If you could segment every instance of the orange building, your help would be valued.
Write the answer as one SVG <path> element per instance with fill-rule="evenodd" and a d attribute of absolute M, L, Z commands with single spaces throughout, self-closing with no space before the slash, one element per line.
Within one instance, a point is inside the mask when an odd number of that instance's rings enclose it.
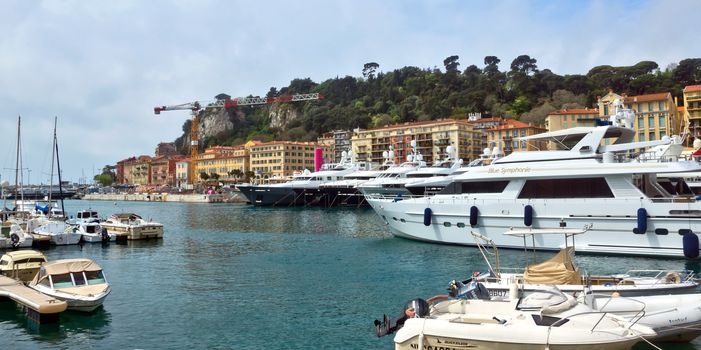
<path fill-rule="evenodd" d="M 507 155 L 513 152 L 522 151 L 545 150 L 547 145 L 543 142 L 529 142 L 516 140 L 518 138 L 538 134 L 547 131 L 545 128 L 511 119 L 504 119 L 501 125 L 488 130 L 488 142 L 490 148 L 498 147 Z"/>

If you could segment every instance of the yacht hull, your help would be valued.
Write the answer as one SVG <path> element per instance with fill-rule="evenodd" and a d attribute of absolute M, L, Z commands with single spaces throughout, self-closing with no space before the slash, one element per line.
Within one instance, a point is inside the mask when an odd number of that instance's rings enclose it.
<path fill-rule="evenodd" d="M 576 237 L 574 245 L 577 252 L 647 256 L 684 257 L 695 258 L 699 256 L 698 246 L 684 247 L 684 239 L 687 234 L 697 235 L 701 228 L 701 208 L 696 202 L 656 203 L 638 198 L 612 199 L 551 199 L 543 200 L 484 198 L 470 198 L 466 196 L 436 196 L 403 200 L 377 197 L 368 198 L 368 202 L 387 225 L 394 236 L 428 242 L 476 246 L 476 242 L 470 232 L 476 232 L 494 241 L 499 248 L 523 249 L 524 241 L 522 237 L 503 234 L 513 228 L 526 228 L 526 206 L 531 206 L 532 219 L 530 227 L 535 229 L 579 228 L 592 223 L 592 228 L 585 234 Z M 565 246 L 561 235 L 536 235 L 532 244 L 536 249 L 556 251 Z M 646 232 L 638 233 L 639 220 L 636 214 L 639 208 L 647 209 Z M 426 208 L 430 208 L 430 217 L 426 226 Z M 472 211 L 476 214 L 474 218 L 469 217 Z"/>
<path fill-rule="evenodd" d="M 291 205 L 295 202 L 296 194 L 292 188 L 288 187 L 266 186 L 245 186 L 241 185 L 236 187 L 238 188 L 251 204 L 259 206 L 284 206 Z"/>

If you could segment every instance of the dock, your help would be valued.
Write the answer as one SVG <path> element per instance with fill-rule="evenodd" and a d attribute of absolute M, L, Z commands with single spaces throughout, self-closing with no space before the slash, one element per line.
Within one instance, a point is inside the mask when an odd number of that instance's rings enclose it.
<path fill-rule="evenodd" d="M 38 323 L 46 323 L 57 322 L 59 314 L 67 309 L 67 303 L 41 293 L 28 287 L 21 282 L 6 276 L 0 276 L 0 297 L 6 297 L 13 300 L 27 309 L 27 314 L 28 318 Z"/>

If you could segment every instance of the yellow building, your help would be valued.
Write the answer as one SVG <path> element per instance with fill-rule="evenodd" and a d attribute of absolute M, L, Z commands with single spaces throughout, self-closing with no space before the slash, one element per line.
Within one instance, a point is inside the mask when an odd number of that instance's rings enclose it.
<path fill-rule="evenodd" d="M 250 141 L 246 144 L 237 146 L 215 146 L 207 148 L 202 154 L 198 155 L 197 163 L 198 175 L 198 179 L 201 178 L 201 173 L 206 173 L 210 179 L 214 177 L 219 181 L 224 183 L 229 182 L 235 182 L 244 178 L 246 173 L 250 170 L 250 147 L 260 142 L 256 141 Z"/>
<path fill-rule="evenodd" d="M 143 155 L 129 160 L 124 163 L 124 180 L 123 184 L 136 185 L 150 185 L 151 172 L 150 165 L 152 158 L 149 156 Z"/>
<path fill-rule="evenodd" d="M 615 113 L 612 106 L 612 102 L 617 99 L 623 100 L 624 108 L 630 108 L 635 112 L 636 118 L 633 126 L 636 131 L 635 141 L 650 141 L 659 140 L 665 136 L 679 134 L 681 129 L 681 125 L 680 118 L 677 117 L 677 109 L 676 104 L 670 92 L 633 96 L 623 96 L 610 92 L 607 95 L 598 99 L 598 108 L 602 119 Z"/>
<path fill-rule="evenodd" d="M 547 131 L 545 128 L 511 119 L 504 119 L 500 125 L 487 131 L 488 137 L 488 143 L 490 148 L 498 147 L 506 155 L 515 152 L 522 151 L 545 150 L 547 145 L 543 141 L 532 142 L 520 141 L 516 138 L 538 134 Z"/>
<path fill-rule="evenodd" d="M 686 86 L 683 91 L 684 115 L 683 119 L 684 123 L 689 122 L 689 127 L 691 135 L 697 138 L 701 138 L 701 85 L 694 85 L 690 86 Z"/>
<path fill-rule="evenodd" d="M 549 131 L 553 131 L 584 126 L 595 126 L 595 120 L 600 117 L 598 109 L 580 108 L 574 109 L 562 109 L 549 113 L 545 121 L 545 128 Z"/>
<path fill-rule="evenodd" d="M 176 162 L 175 179 L 175 186 L 182 188 L 192 188 L 192 187 L 188 180 L 189 170 L 189 165 L 191 160 L 192 159 L 188 157 Z"/>
<path fill-rule="evenodd" d="M 384 161 L 382 156 L 383 152 L 388 151 L 391 145 L 395 154 L 395 163 L 400 163 L 406 161 L 406 157 L 410 154 L 412 140 L 417 140 L 417 150 L 422 156 L 427 165 L 444 158 L 446 147 L 452 145 L 456 150 L 458 158 L 462 158 L 464 162 L 477 158 L 481 152 L 480 132 L 474 129 L 472 124 L 467 120 L 444 119 L 432 121 L 398 124 L 367 130 L 355 130 L 351 140 L 353 152 L 358 160 L 380 163 Z"/>
<path fill-rule="evenodd" d="M 270 141 L 272 142 L 257 143 L 250 146 L 250 169 L 256 176 L 262 180 L 284 180 L 296 173 L 301 172 L 306 169 L 310 171 L 314 171 L 314 162 L 315 150 L 318 148 L 322 150 L 322 155 L 324 162 L 331 162 L 333 158 L 330 147 L 319 143 L 305 142 L 281 141 Z"/>

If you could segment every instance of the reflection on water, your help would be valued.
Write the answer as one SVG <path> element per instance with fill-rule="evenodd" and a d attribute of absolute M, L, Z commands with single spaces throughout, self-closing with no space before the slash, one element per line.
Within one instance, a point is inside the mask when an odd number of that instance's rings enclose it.
<path fill-rule="evenodd" d="M 0 302 L 0 331 L 5 349 L 101 348 L 188 349 L 194 348 L 281 349 L 323 348 L 330 349 L 391 349 L 392 338 L 376 338 L 371 321 L 385 313 L 394 313 L 409 299 L 445 294 L 449 280 L 467 278 L 475 271 L 486 272 L 487 266 L 476 248 L 430 244 L 394 238 L 372 210 L 343 208 L 261 208 L 243 205 L 219 204 L 121 202 L 116 206 L 111 202 L 67 201 L 67 211 L 71 213 L 90 207 L 104 217 L 118 211 L 133 212 L 165 224 L 165 239 L 158 241 L 130 241 L 125 244 L 90 244 L 50 248 L 45 252 L 49 260 L 84 257 L 94 259 L 102 266 L 113 289 L 101 309 L 93 314 L 65 313 L 57 325 L 32 325 L 13 302 Z M 681 260 L 577 255 L 576 262 L 590 273 L 618 273 L 631 268 L 698 269 L 698 263 Z M 524 254 L 518 250 L 499 251 L 503 267 L 524 267 Z M 697 340 L 691 344 L 663 346 L 664 349 L 701 349 Z M 546 259 L 554 253 L 538 253 L 538 259 Z"/>
<path fill-rule="evenodd" d="M 102 308 L 98 309 L 91 313 L 68 311 L 61 313 L 59 323 L 39 324 L 30 320 L 26 316 L 26 309 L 18 305 L 13 300 L 5 299 L 0 302 L 0 324 L 4 333 L 28 340 L 37 341 L 45 345 L 52 345 L 56 347 L 62 347 L 63 341 L 69 338 L 73 341 L 75 339 L 84 339 L 81 343 L 87 346 L 95 342 L 91 345 L 96 346 L 100 340 L 104 339 L 109 333 L 110 314 Z"/>

